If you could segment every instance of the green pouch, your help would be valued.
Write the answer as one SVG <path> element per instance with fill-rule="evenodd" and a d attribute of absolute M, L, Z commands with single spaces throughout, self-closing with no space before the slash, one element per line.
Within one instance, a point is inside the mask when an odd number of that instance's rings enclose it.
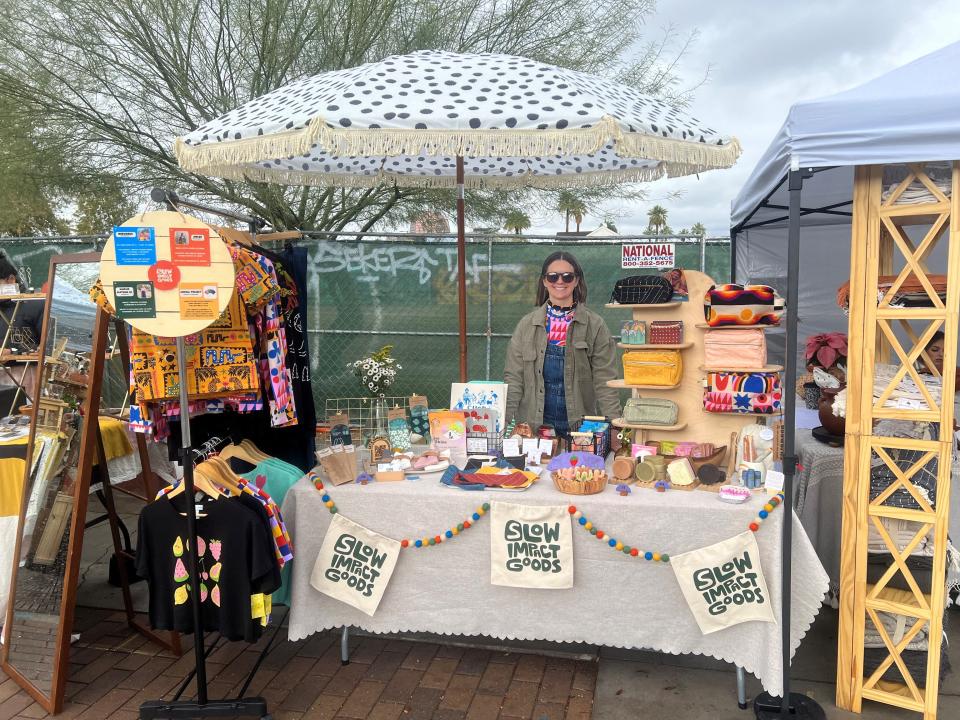
<path fill-rule="evenodd" d="M 677 424 L 678 416 L 678 405 L 672 401 L 660 398 L 651 398 L 635 397 L 629 399 L 624 408 L 623 420 L 627 423 L 633 425 L 652 425 L 669 426 Z"/>

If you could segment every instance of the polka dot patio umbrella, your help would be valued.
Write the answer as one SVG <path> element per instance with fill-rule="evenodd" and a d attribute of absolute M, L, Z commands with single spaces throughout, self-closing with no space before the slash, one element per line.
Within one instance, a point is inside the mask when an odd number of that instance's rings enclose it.
<path fill-rule="evenodd" d="M 247 103 L 177 139 L 174 151 L 183 169 L 222 178 L 299 185 L 368 186 L 384 183 L 430 187 L 458 186 L 458 218 L 462 380 L 466 380 L 465 289 L 462 188 L 513 185 L 552 187 L 645 181 L 732 166 L 741 151 L 736 139 L 719 133 L 664 102 L 607 79 L 516 56 L 422 51 L 344 70 L 332 71 L 302 79 Z"/>

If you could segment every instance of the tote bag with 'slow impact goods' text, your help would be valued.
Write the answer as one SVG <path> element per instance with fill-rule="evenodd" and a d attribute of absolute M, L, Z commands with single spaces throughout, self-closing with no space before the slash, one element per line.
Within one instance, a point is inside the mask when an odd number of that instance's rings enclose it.
<path fill-rule="evenodd" d="M 573 587 L 573 545 L 571 519 L 566 506 L 530 506 L 501 502 L 493 502 L 490 514 L 491 524 L 491 584 L 496 585 L 530 588 L 563 589 Z"/>
<path fill-rule="evenodd" d="M 375 613 L 393 573 L 401 548 L 400 542 L 371 531 L 337 513 L 333 518 L 326 534 L 311 575 L 310 585 L 320 592 L 354 607 L 371 616 Z"/>

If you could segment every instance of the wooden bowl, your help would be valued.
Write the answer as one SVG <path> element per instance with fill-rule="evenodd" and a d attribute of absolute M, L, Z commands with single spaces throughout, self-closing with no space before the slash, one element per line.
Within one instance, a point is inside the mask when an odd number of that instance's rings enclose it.
<path fill-rule="evenodd" d="M 690 456 L 686 456 L 690 462 L 695 472 L 703 465 L 708 464 L 712 464 L 720 466 L 721 462 L 727 451 L 727 446 L 719 446 L 710 456 L 699 458 L 695 458 Z M 666 460 L 667 464 L 674 460 L 679 459 L 680 456 L 667 455 L 663 456 Z"/>

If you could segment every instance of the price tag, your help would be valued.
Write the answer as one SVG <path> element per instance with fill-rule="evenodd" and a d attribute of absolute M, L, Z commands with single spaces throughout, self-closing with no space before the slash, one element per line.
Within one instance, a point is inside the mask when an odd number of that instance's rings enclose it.
<path fill-rule="evenodd" d="M 553 440 L 551 439 L 543 438 L 539 440 L 538 447 L 542 455 L 551 455 L 553 451 Z"/>
<path fill-rule="evenodd" d="M 503 441 L 502 452 L 504 456 L 511 457 L 515 457 L 521 454 L 519 440 L 516 438 L 508 438 Z"/>
<path fill-rule="evenodd" d="M 777 492 L 781 492 L 784 487 L 784 482 L 785 478 L 783 473 L 775 470 L 768 470 L 766 474 L 765 483 L 765 488 Z"/>
<path fill-rule="evenodd" d="M 527 455 L 528 458 L 532 458 L 533 453 L 538 451 L 539 446 L 537 438 L 524 438 L 522 445 L 523 454 Z"/>

